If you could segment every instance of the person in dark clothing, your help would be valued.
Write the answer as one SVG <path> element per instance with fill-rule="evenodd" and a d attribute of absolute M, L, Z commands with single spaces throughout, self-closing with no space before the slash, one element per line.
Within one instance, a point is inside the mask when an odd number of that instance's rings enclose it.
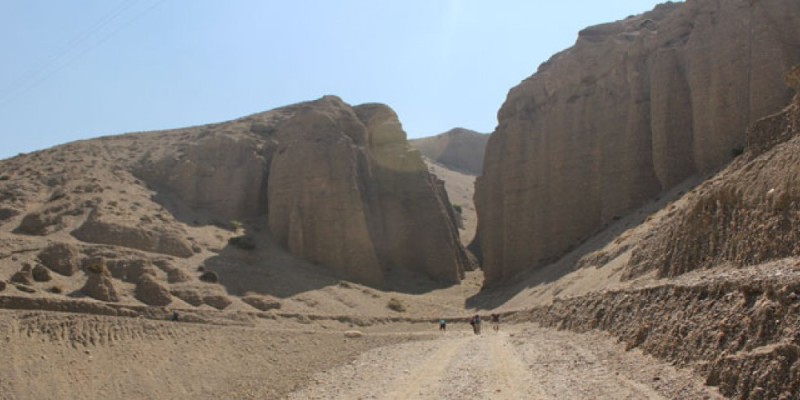
<path fill-rule="evenodd" d="M 480 316 L 476 314 L 475 316 L 470 319 L 470 324 L 472 325 L 474 334 L 480 334 L 480 325 L 481 321 L 480 320 Z"/>
<path fill-rule="evenodd" d="M 494 331 L 497 332 L 499 331 L 500 315 L 496 313 L 492 313 L 491 316 L 493 327 Z"/>
<path fill-rule="evenodd" d="M 442 331 L 446 331 L 446 321 L 444 319 L 440 319 L 439 324 L 439 330 Z"/>

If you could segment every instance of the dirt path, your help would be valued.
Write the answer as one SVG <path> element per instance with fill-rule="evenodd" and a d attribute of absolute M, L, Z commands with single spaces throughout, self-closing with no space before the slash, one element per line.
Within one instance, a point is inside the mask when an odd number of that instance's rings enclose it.
<path fill-rule="evenodd" d="M 397 324 L 364 328 L 362 337 L 347 337 L 344 333 L 350 326 L 333 327 L 282 319 L 253 321 L 253 326 L 200 324 L 50 312 L 0 310 L 0 400 L 17 400 L 63 398 L 102 399 L 152 398 L 177 399 L 392 399 L 712 399 L 721 398 L 686 370 L 679 370 L 634 351 L 627 352 L 616 341 L 600 333 L 579 334 L 536 327 L 530 324 L 506 326 L 498 334 L 488 329 L 480 336 L 473 335 L 465 323 L 454 323 L 446 334 L 439 334 L 434 324 Z"/>
<path fill-rule="evenodd" d="M 599 334 L 580 335 L 519 325 L 497 333 L 488 330 L 478 336 L 466 331 L 449 332 L 438 340 L 409 343 L 371 350 L 350 363 L 316 375 L 311 385 L 290 395 L 289 399 L 462 399 L 468 398 L 493 399 L 561 399 L 568 398 L 623 399 L 722 398 L 713 390 L 706 387 L 686 371 L 680 371 L 636 352 L 625 352 L 618 344 Z"/>

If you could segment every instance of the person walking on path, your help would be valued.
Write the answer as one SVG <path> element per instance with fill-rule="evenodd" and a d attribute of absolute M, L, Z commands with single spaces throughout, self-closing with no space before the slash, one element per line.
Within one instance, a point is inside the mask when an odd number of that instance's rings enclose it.
<path fill-rule="evenodd" d="M 500 315 L 498 313 L 494 313 L 490 315 L 492 319 L 493 328 L 495 332 L 499 332 Z"/>
<path fill-rule="evenodd" d="M 474 334 L 480 334 L 480 326 L 481 320 L 480 322 L 480 317 L 477 313 L 475 316 L 470 319 L 470 324 L 472 325 Z"/>
<path fill-rule="evenodd" d="M 439 330 L 445 332 L 446 332 L 446 322 L 444 319 L 440 319 L 439 324 Z"/>

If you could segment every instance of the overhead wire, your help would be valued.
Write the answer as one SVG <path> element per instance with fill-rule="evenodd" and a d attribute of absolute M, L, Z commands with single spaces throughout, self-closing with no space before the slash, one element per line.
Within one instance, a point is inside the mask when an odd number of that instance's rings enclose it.
<path fill-rule="evenodd" d="M 94 34 L 103 28 L 133 5 L 140 0 L 124 0 L 119 3 L 94 24 L 84 29 L 74 36 L 63 46 L 38 63 L 2 89 L 1 93 L 10 93 L 17 89 L 31 79 L 36 78 L 36 76 L 50 67 L 88 40 Z"/>
<path fill-rule="evenodd" d="M 98 40 L 90 43 L 91 38 L 109 26 L 113 22 L 121 17 L 136 5 L 140 0 L 124 0 L 96 23 L 75 37 L 62 49 L 49 57 L 35 69 L 30 70 L 15 82 L 19 83 L 16 90 L 8 91 L 5 99 L 0 99 L 0 107 L 4 107 L 39 86 L 48 79 L 107 41 L 124 29 L 128 27 L 166 1 L 167 0 L 158 0 L 142 11 L 119 25 Z M 58 63 L 61 58 L 63 62 Z M 55 66 L 54 70 L 49 68 Z M 23 80 L 32 79 L 27 82 Z M 84 47 L 85 43 L 89 45 Z"/>

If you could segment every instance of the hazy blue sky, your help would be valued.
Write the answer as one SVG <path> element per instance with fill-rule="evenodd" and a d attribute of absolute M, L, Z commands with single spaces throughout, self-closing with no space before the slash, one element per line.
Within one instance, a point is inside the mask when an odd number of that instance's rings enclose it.
<path fill-rule="evenodd" d="M 0 159 L 82 138 L 136 131 L 157 130 L 222 121 L 335 93 L 349 103 L 383 102 L 395 109 L 410 137 L 430 136 L 458 126 L 489 133 L 496 126 L 496 114 L 509 89 L 525 78 L 554 53 L 573 45 L 579 30 L 589 25 L 617 20 L 652 9 L 658 0 L 440 0 L 295 0 L 0 0 Z"/>

